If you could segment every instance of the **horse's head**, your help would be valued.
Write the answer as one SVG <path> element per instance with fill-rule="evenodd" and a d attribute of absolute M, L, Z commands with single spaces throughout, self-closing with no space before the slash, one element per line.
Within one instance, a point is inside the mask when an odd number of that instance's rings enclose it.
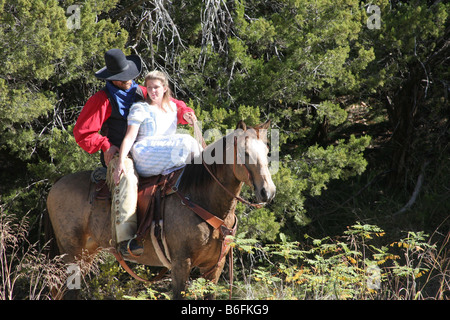
<path fill-rule="evenodd" d="M 272 200 L 276 192 L 276 188 L 272 180 L 269 170 L 269 165 L 268 156 L 269 150 L 267 144 L 267 130 L 270 124 L 270 121 L 252 128 L 246 126 L 244 122 L 240 120 L 233 135 L 233 151 L 234 175 L 239 180 L 254 188 L 255 193 L 258 201 L 263 202 L 268 202 Z"/>

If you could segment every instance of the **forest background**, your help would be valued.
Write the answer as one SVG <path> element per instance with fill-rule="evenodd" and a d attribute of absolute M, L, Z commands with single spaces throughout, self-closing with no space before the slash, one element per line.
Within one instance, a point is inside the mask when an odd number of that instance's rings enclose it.
<path fill-rule="evenodd" d="M 94 77 L 94 72 L 104 66 L 104 53 L 110 48 L 121 48 L 128 54 L 139 54 L 145 64 L 139 83 L 147 71 L 162 69 L 169 75 L 174 96 L 194 108 L 204 130 L 215 128 L 224 133 L 242 119 L 252 126 L 269 118 L 280 139 L 279 168 L 273 178 L 278 190 L 274 201 L 260 210 L 239 205 L 237 211 L 240 221 L 237 240 L 237 298 L 423 298 L 444 299 L 449 297 L 450 281 L 449 255 L 450 203 L 449 102 L 450 4 L 445 1 L 261 0 L 153 0 L 149 1 L 109 0 L 62 1 L 50 0 L 0 0 L 0 181 L 2 298 L 47 298 L 43 273 L 25 266 L 27 252 L 39 257 L 43 246 L 45 200 L 51 185 L 64 174 L 99 167 L 99 154 L 89 155 L 75 143 L 71 130 L 85 102 L 105 84 Z M 125 284 L 127 278 L 106 257 L 95 281 L 86 280 L 86 298 L 127 297 L 162 298 L 161 292 L 146 287 L 140 294 Z M 369 287 L 365 279 L 370 262 L 376 265 L 383 289 Z M 190 297 L 203 290 L 219 290 L 197 281 Z M 251 199 L 251 190 L 245 189 L 244 196 Z M 331 278 L 334 287 L 324 290 Z M 34 271 L 38 279 L 30 279 Z"/>

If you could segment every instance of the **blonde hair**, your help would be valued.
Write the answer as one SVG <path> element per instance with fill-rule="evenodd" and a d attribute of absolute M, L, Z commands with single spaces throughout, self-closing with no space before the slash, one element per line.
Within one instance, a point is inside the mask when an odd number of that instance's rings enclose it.
<path fill-rule="evenodd" d="M 167 88 L 167 89 L 164 94 L 162 101 L 162 107 L 163 111 L 167 111 L 165 108 L 166 104 L 170 110 L 173 111 L 173 110 L 170 104 L 170 99 L 172 95 L 170 90 L 168 78 L 166 74 L 160 71 L 156 70 L 150 72 L 145 76 L 144 85 L 147 86 L 147 82 L 150 80 L 158 80 L 162 82 L 163 87 Z"/>

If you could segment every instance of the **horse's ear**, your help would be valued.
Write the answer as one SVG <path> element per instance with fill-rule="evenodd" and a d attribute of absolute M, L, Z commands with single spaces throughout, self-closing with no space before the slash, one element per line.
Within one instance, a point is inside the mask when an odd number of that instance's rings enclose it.
<path fill-rule="evenodd" d="M 268 130 L 270 127 L 271 120 L 270 119 L 266 121 L 266 122 L 256 126 L 255 129 L 260 130 L 258 129 L 263 129 Z"/>
<path fill-rule="evenodd" d="M 244 121 L 242 120 L 240 120 L 237 124 L 236 129 L 243 129 L 241 130 L 246 131 L 247 129 L 247 127 Z"/>

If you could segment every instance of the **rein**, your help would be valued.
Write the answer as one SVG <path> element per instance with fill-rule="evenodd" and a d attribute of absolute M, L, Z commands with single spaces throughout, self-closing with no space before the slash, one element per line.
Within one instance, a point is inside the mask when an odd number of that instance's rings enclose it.
<path fill-rule="evenodd" d="M 153 283 L 161 280 L 168 270 L 167 268 L 163 268 L 159 273 L 158 275 L 153 278 L 149 280 L 141 277 L 134 273 L 133 271 L 127 264 L 123 257 L 116 249 L 112 248 L 109 253 L 112 253 L 116 259 L 124 269 L 126 271 L 135 279 L 142 282 L 149 283 Z"/>

